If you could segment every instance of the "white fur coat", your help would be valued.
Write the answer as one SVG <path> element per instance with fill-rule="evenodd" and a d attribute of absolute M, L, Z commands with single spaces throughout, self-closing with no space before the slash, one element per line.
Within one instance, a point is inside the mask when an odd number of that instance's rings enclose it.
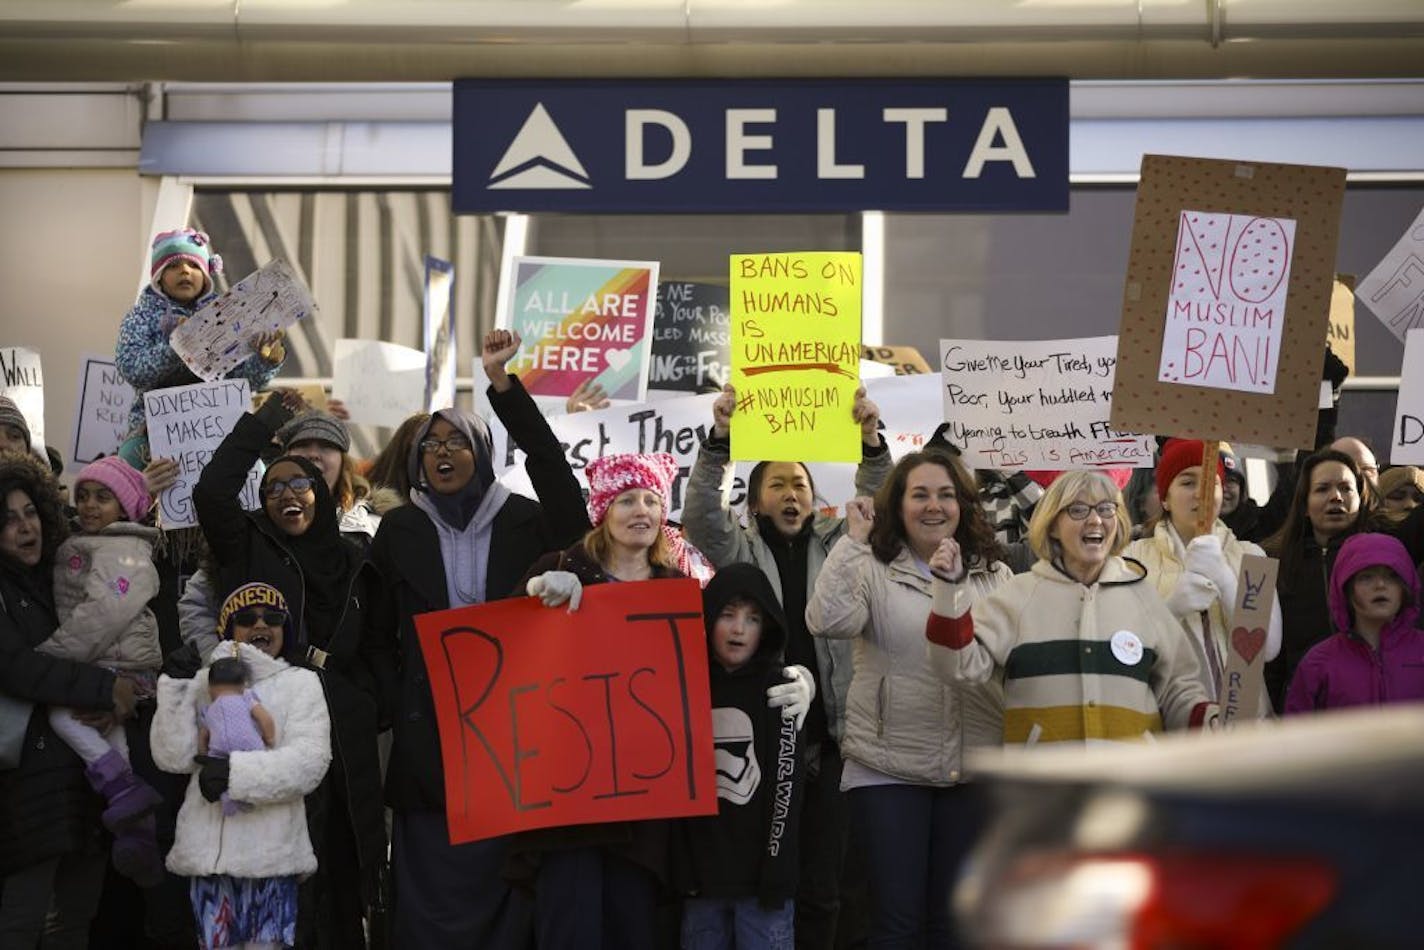
<path fill-rule="evenodd" d="M 159 677 L 157 710 L 150 733 L 154 762 L 167 772 L 193 773 L 177 820 L 176 841 L 165 862 L 174 874 L 193 877 L 217 875 L 251 878 L 312 874 L 318 866 L 307 831 L 304 796 L 318 786 L 331 761 L 330 722 L 321 683 L 313 671 L 293 667 L 250 646 L 224 643 L 214 650 L 211 659 L 230 656 L 234 646 L 252 671 L 253 690 L 276 722 L 276 744 L 270 749 L 231 754 L 229 797 L 255 806 L 232 816 L 223 816 L 221 803 L 209 803 L 200 793 L 194 756 L 198 754 L 198 729 L 202 712 L 209 703 L 206 667 L 190 680 Z"/>

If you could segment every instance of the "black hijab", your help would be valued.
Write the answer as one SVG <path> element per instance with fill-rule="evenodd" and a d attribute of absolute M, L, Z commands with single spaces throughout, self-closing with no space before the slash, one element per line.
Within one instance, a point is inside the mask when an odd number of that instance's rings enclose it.
<path fill-rule="evenodd" d="M 311 639 L 319 646 L 329 643 L 334 624 L 340 616 L 351 573 L 350 546 L 340 535 L 335 501 L 319 469 L 307 458 L 285 455 L 272 461 L 262 479 L 261 514 L 294 557 L 303 575 L 305 601 L 303 606 L 304 618 Z M 272 478 L 272 470 L 282 461 L 296 464 L 306 476 L 312 479 L 315 498 L 313 521 L 301 535 L 289 535 L 267 517 L 265 487 Z"/>

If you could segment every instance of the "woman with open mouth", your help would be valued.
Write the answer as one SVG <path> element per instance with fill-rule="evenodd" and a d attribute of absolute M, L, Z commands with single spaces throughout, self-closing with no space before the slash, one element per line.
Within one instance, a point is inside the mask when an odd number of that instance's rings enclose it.
<path fill-rule="evenodd" d="M 521 578 L 539 556 L 571 544 L 589 529 L 582 493 L 561 446 L 531 397 L 504 365 L 519 351 L 519 336 L 506 330 L 493 330 L 484 337 L 482 354 L 490 404 L 519 449 L 526 453 L 526 470 L 539 501 L 510 493 L 495 479 L 492 461 L 494 447 L 488 426 L 473 413 L 451 408 L 437 410 L 416 432 L 406 465 L 413 501 L 384 515 L 370 553 L 386 587 L 394 636 L 395 664 L 378 671 L 392 706 L 393 742 L 385 800 L 394 811 L 392 864 L 396 893 L 393 945 L 403 947 L 526 947 L 531 924 L 529 901 L 502 878 L 509 839 L 499 838 L 451 846 L 445 812 L 445 781 L 432 694 L 413 619 L 417 614 L 480 603 L 523 592 Z"/>
<path fill-rule="evenodd" d="M 1124 554 L 1147 567 L 1149 579 L 1179 622 L 1197 657 L 1203 687 L 1213 700 L 1220 700 L 1226 659 L 1229 655 L 1229 631 L 1237 599 L 1238 577 L 1244 555 L 1262 556 L 1261 547 L 1238 539 L 1220 518 L 1227 471 L 1220 461 L 1211 476 L 1220 486 L 1214 494 L 1211 531 L 1198 536 L 1198 484 L 1203 476 L 1203 442 L 1174 439 L 1164 445 L 1155 470 L 1155 487 L 1163 512 L 1143 525 L 1143 536 L 1129 545 Z M 1278 599 L 1274 604 L 1263 650 L 1266 661 L 1273 659 L 1280 653 L 1282 619 Z M 1259 704 L 1255 712 L 1258 717 L 1271 716 L 1270 698 L 1258 682 Z"/>
<path fill-rule="evenodd" d="M 58 945 L 86 946 L 90 922 L 98 906 L 108 852 L 94 845 L 102 826 L 82 760 L 54 731 L 44 708 L 49 705 L 70 707 L 88 724 L 104 731 L 134 715 L 134 682 L 96 665 L 50 656 L 36 650 L 59 626 L 53 593 L 54 555 L 66 533 L 62 495 L 48 467 L 29 452 L 0 451 L 0 664 L 0 767 L 0 945 L 34 947 L 44 938 Z"/>
<path fill-rule="evenodd" d="M 1056 478 L 1036 508 L 1030 524 L 1029 542 L 1040 559 L 1030 572 L 1016 576 L 986 600 L 974 599 L 963 579 L 963 555 L 952 539 L 942 544 L 929 564 L 935 573 L 934 608 L 926 628 L 931 664 L 950 681 L 980 683 L 1002 678 L 1005 694 L 1003 742 L 1011 746 L 1055 742 L 1134 741 L 1153 733 L 1203 724 L 1216 711 L 1200 681 L 1191 645 L 1139 562 L 1119 556 L 1128 543 L 1130 526 L 1121 494 L 1106 474 L 1074 470 Z"/>
<path fill-rule="evenodd" d="M 945 683 L 926 663 L 923 631 L 932 606 L 931 558 L 943 542 L 956 540 L 970 569 L 960 578 L 970 598 L 985 598 L 1012 578 L 1004 552 L 980 504 L 974 478 L 956 456 L 938 451 L 905 455 L 873 500 L 861 496 L 847 504 L 847 528 L 821 569 L 806 610 L 806 626 L 817 638 L 833 638 L 854 643 L 854 670 L 845 704 L 845 729 L 839 748 L 845 760 L 839 787 L 847 792 L 854 830 L 867 858 L 871 904 L 869 946 L 958 947 L 950 912 L 950 891 L 977 829 L 978 808 L 964 765 L 965 749 L 999 742 L 1003 703 L 999 685 Z"/>
<path fill-rule="evenodd" d="M 532 880 L 535 897 L 536 945 L 542 950 L 650 950 L 659 945 L 656 932 L 658 894 L 670 883 L 669 821 L 654 820 L 544 829 L 517 835 L 513 843 L 512 873 Z M 679 465 L 669 453 L 607 455 L 590 462 L 586 470 L 589 489 L 587 512 L 593 527 L 576 545 L 543 556 L 530 568 L 523 587 L 547 606 L 577 610 L 583 587 L 596 584 L 691 576 L 685 555 L 666 521 Z M 787 667 L 789 683 L 768 691 L 768 707 L 800 703 L 803 713 L 810 705 L 811 675 L 804 667 Z M 602 919 L 602 927 L 590 927 L 588 921 Z"/>
<path fill-rule="evenodd" d="M 309 800 L 314 848 L 321 863 L 317 873 L 303 883 L 299 903 L 299 940 L 306 946 L 365 947 L 366 923 L 386 901 L 386 840 L 377 739 L 379 720 L 376 669 L 389 669 L 394 661 L 379 654 L 389 641 L 370 632 L 380 584 L 361 547 L 340 535 L 336 504 L 322 470 L 308 458 L 291 454 L 279 457 L 262 473 L 257 510 L 244 512 L 240 498 L 263 449 L 304 404 L 294 390 L 279 390 L 254 413 L 245 413 L 215 451 L 193 490 L 193 502 L 215 566 L 212 581 L 216 604 L 241 585 L 260 581 L 280 590 L 291 612 L 292 635 L 284 640 L 280 655 L 291 664 L 315 670 L 322 684 L 331 718 L 333 765 Z"/>

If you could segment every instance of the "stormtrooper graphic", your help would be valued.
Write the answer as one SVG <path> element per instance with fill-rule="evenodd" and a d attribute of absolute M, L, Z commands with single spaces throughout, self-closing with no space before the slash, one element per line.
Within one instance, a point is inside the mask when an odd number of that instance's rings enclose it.
<path fill-rule="evenodd" d="M 719 707 L 711 709 L 714 740 L 718 797 L 741 806 L 752 800 L 759 786 L 761 773 L 755 750 L 755 736 L 751 720 L 746 713 L 736 707 Z"/>

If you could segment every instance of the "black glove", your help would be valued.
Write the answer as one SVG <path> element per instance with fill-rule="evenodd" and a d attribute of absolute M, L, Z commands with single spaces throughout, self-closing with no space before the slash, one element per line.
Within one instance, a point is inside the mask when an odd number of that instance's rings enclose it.
<path fill-rule="evenodd" d="M 193 760 L 201 766 L 199 773 L 199 787 L 202 795 L 208 802 L 218 802 L 228 789 L 230 777 L 230 764 L 228 758 L 203 755 L 197 755 Z"/>
<path fill-rule="evenodd" d="M 1342 384 L 1348 378 L 1350 371 L 1344 362 L 1334 353 L 1328 342 L 1324 358 L 1321 378 L 1330 383 L 1334 393 L 1338 394 Z"/>
<path fill-rule="evenodd" d="M 188 643 L 172 651 L 164 657 L 162 671 L 171 678 L 178 679 L 190 679 L 196 676 L 202 665 L 202 657 L 197 647 L 192 643 Z"/>

